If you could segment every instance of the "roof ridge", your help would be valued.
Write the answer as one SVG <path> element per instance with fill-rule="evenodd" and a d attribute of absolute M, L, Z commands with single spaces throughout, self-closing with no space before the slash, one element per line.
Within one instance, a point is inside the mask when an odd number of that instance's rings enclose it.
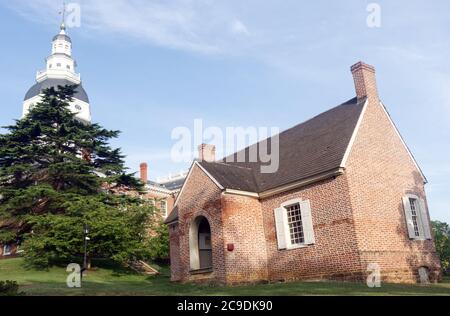
<path fill-rule="evenodd" d="M 360 105 L 361 103 L 365 104 L 365 99 L 364 97 L 364 102 L 362 102 L 363 99 L 358 100 L 358 99 L 359 98 L 355 97 L 351 99 L 334 107 L 319 114 L 315 115 L 315 116 L 300 123 L 296 124 L 296 125 L 281 132 L 278 134 L 280 135 L 298 127 L 307 123 L 321 116 L 323 116 L 345 105 L 349 105 L 353 104 Z M 260 142 L 256 143 L 259 144 Z M 268 138 L 269 139 L 272 137 Z"/>
<path fill-rule="evenodd" d="M 345 105 L 355 104 L 356 105 L 360 105 L 365 103 L 366 99 L 367 98 L 358 99 L 357 97 L 353 97 L 353 98 L 332 108 L 313 117 L 303 122 L 297 124 L 277 134 L 279 136 L 299 127 L 300 126 L 305 124 L 315 119 L 341 107 Z M 254 146 L 258 146 L 262 143 L 271 139 L 277 135 L 273 135 L 248 146 L 241 150 L 234 153 L 223 158 L 225 160 L 229 157 L 236 155 L 241 152 L 246 151 L 253 147 Z"/>

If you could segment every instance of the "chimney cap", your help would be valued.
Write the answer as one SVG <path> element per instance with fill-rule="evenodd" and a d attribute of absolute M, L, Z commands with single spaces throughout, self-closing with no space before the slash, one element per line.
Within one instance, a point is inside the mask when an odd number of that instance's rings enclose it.
<path fill-rule="evenodd" d="M 206 143 L 203 143 L 199 145 L 199 148 L 207 148 L 214 149 L 217 147 L 214 145 Z"/>
<path fill-rule="evenodd" d="M 354 72 L 359 70 L 362 69 L 374 72 L 375 74 L 376 70 L 375 67 L 369 64 L 365 63 L 361 61 L 360 61 L 352 66 L 351 67 L 351 71 Z"/>
<path fill-rule="evenodd" d="M 199 156 L 198 161 L 214 162 L 216 159 L 216 146 L 214 145 L 204 143 L 198 146 Z"/>

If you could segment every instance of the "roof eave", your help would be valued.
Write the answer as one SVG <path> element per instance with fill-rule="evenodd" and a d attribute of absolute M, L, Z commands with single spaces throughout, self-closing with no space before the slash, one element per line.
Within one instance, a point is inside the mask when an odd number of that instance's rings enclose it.
<path fill-rule="evenodd" d="M 259 198 L 262 199 L 270 197 L 284 192 L 293 190 L 325 180 L 345 174 L 345 168 L 339 167 L 329 171 L 316 175 L 294 182 L 275 188 L 264 191 L 259 194 Z"/>
<path fill-rule="evenodd" d="M 343 175 L 345 172 L 344 168 L 339 167 L 329 171 L 298 181 L 285 185 L 272 189 L 264 191 L 260 193 L 244 191 L 232 189 L 223 189 L 224 193 L 228 194 L 246 196 L 254 198 L 261 199 L 267 198 L 277 194 L 296 189 L 319 182 L 325 180 Z M 179 218 L 178 215 L 176 218 L 169 221 L 163 222 L 168 226 L 178 224 Z"/>
<path fill-rule="evenodd" d="M 172 226 L 178 224 L 179 220 L 178 218 L 169 222 L 164 222 L 164 224 L 168 226 Z"/>

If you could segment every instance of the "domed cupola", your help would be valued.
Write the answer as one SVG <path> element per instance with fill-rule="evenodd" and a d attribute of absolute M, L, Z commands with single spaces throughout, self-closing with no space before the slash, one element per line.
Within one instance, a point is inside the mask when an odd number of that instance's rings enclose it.
<path fill-rule="evenodd" d="M 66 41 L 70 43 L 72 43 L 71 39 L 66 33 L 66 28 L 64 23 L 62 23 L 60 28 L 61 30 L 59 34 L 55 36 L 54 35 L 53 42 L 60 40 Z"/>
<path fill-rule="evenodd" d="M 71 110 L 75 113 L 77 118 L 86 123 L 90 123 L 91 119 L 90 102 L 87 94 L 82 85 L 80 74 L 76 73 L 77 64 L 72 55 L 72 39 L 67 34 L 65 24 L 63 21 L 60 28 L 60 32 L 52 39 L 52 53 L 46 60 L 46 69 L 37 72 L 36 79 L 36 84 L 29 89 L 25 96 L 23 107 L 23 117 L 27 114 L 30 108 L 41 100 L 41 93 L 46 88 L 69 85 L 78 85 L 73 101 L 70 106 Z"/>

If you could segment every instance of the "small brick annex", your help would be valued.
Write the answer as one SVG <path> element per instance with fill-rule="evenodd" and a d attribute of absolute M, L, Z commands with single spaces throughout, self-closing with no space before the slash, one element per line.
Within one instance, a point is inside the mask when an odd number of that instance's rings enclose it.
<path fill-rule="evenodd" d="M 313 174 L 306 178 L 267 190 L 240 190 L 227 182 L 227 173 L 217 173 L 214 164 L 229 168 L 225 162 L 209 164 L 198 161 L 194 162 L 171 215 L 167 220 L 170 230 L 171 279 L 177 282 L 213 282 L 227 284 L 323 279 L 361 281 L 366 280 L 369 274 L 368 267 L 375 264 L 379 267 L 383 282 L 412 283 L 419 281 L 419 270 L 425 268 L 431 281 L 439 281 L 441 277 L 441 268 L 430 231 L 430 221 L 424 186 L 426 179 L 403 140 L 378 96 L 375 69 L 371 66 L 360 62 L 351 68 L 355 82 L 357 97 L 355 107 L 359 106 L 358 118 L 337 171 Z M 311 224 L 309 233 L 313 236 L 308 243 L 297 247 L 283 247 L 279 240 L 284 238 L 278 231 L 276 212 L 282 205 L 296 200 L 309 201 Z M 421 227 L 417 228 L 418 215 L 413 212 L 413 221 L 405 206 L 409 203 L 404 196 L 415 196 L 422 206 Z M 199 218 L 206 218 L 210 227 L 210 235 L 204 235 L 201 250 L 198 232 L 195 228 Z M 208 254 L 201 251 L 210 251 L 212 266 L 202 266 L 200 257 Z M 274 178 L 284 175 L 275 173 Z M 304 163 L 301 159 L 293 163 Z M 205 239 L 210 246 L 205 246 Z"/>

